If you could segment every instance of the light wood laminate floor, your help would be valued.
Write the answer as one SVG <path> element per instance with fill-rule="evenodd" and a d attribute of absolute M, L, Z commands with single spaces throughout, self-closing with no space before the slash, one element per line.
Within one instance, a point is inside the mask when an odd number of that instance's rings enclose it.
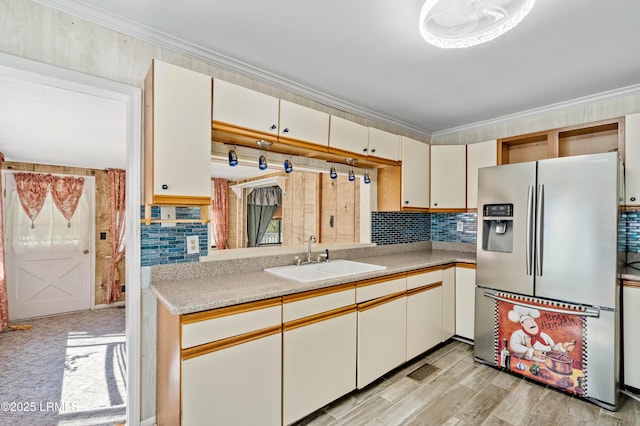
<path fill-rule="evenodd" d="M 353 392 L 299 421 L 295 426 L 357 425 L 547 425 L 640 425 L 640 402 L 622 394 L 618 411 L 612 412 L 580 399 L 481 364 L 475 363 L 473 359 L 473 346 L 455 341 L 416 359 L 406 366 L 393 371 L 362 390 Z M 436 368 L 429 368 L 429 375 L 420 381 L 406 376 L 426 363 Z"/>

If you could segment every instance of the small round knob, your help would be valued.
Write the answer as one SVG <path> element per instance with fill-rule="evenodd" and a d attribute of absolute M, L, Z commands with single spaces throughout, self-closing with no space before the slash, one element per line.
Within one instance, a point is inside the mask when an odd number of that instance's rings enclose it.
<path fill-rule="evenodd" d="M 271 127 L 272 130 L 275 130 L 277 127 L 274 123 Z"/>
<path fill-rule="evenodd" d="M 288 133 L 289 131 L 288 127 L 287 129 L 286 127 L 284 130 L 283 128 L 283 133 Z"/>
<path fill-rule="evenodd" d="M 635 202 L 636 201 L 636 197 L 632 197 L 631 196 L 630 201 Z"/>
<path fill-rule="evenodd" d="M 168 189 L 168 185 L 166 184 L 164 184 L 160 187 L 164 190 L 167 190 Z"/>
<path fill-rule="evenodd" d="M 363 148 L 363 152 L 367 152 L 369 150 L 366 148 L 367 147 Z"/>
<path fill-rule="evenodd" d="M 439 204 L 435 203 L 434 202 L 434 206 L 437 206 Z"/>
<path fill-rule="evenodd" d="M 409 200 L 405 200 L 404 203 L 405 204 L 409 204 Z"/>
<path fill-rule="evenodd" d="M 375 153 L 376 151 L 375 147 L 374 149 L 371 150 L 371 153 Z"/>

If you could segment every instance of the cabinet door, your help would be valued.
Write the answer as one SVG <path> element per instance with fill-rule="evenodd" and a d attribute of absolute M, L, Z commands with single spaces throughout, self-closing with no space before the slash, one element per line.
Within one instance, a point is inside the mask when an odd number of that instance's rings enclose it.
<path fill-rule="evenodd" d="M 464 209 L 466 205 L 466 145 L 431 145 L 431 201 L 430 207 L 433 209 Z"/>
<path fill-rule="evenodd" d="M 470 340 L 474 340 L 474 324 L 475 302 L 475 269 L 463 267 L 455 267 L 455 313 L 456 335 Z"/>
<path fill-rule="evenodd" d="M 624 305 L 623 307 L 624 341 L 623 355 L 624 359 L 624 384 L 640 390 L 640 368 L 638 368 L 637 361 L 640 357 L 640 340 L 638 336 L 637 328 L 640 323 L 640 282 L 625 281 L 623 289 L 623 297 Z"/>
<path fill-rule="evenodd" d="M 279 333 L 187 359 L 182 362 L 182 424 L 186 426 L 191 425 L 281 425 L 282 358 L 281 353 L 282 335 Z"/>
<path fill-rule="evenodd" d="M 403 207 L 429 208 L 429 160 L 430 154 L 429 149 L 429 145 L 403 136 L 402 141 L 402 197 L 401 201 Z"/>
<path fill-rule="evenodd" d="M 380 302 L 376 300 L 358 305 L 358 331 L 357 338 L 358 342 L 357 357 L 357 388 L 362 388 L 392 369 L 406 361 L 406 295 L 388 300 L 382 299 Z"/>
<path fill-rule="evenodd" d="M 355 389 L 356 383 L 356 343 L 357 315 L 354 308 L 351 312 L 315 322 L 312 318 L 308 322 L 291 329 L 285 324 L 283 355 L 283 417 L 285 425 L 294 422 Z"/>
<path fill-rule="evenodd" d="M 636 206 L 640 205 L 640 113 L 631 115 L 625 117 L 625 194 L 625 205 Z"/>
<path fill-rule="evenodd" d="M 153 132 L 146 131 L 145 162 L 145 188 L 147 204 L 166 203 L 181 204 L 175 199 L 203 198 L 206 205 L 211 196 L 210 180 L 211 132 L 211 77 L 169 64 L 154 60 L 151 76 L 152 82 L 147 81 L 146 93 L 148 125 L 152 125 Z"/>
<path fill-rule="evenodd" d="M 279 111 L 279 99 L 274 97 L 220 80 L 215 78 L 213 85 L 213 103 L 212 120 L 243 128 L 276 135 L 278 134 Z"/>
<path fill-rule="evenodd" d="M 466 208 L 473 209 L 477 208 L 478 173 L 478 168 L 493 166 L 497 165 L 497 140 L 492 140 L 484 142 L 471 144 L 467 145 L 467 197 Z"/>
<path fill-rule="evenodd" d="M 383 158 L 395 161 L 399 161 L 400 149 L 400 136 L 374 128 L 369 127 L 368 144 L 368 149 L 367 153 L 369 156 Z"/>
<path fill-rule="evenodd" d="M 443 283 L 442 290 L 442 337 L 441 339 L 443 342 L 452 337 L 456 334 L 456 300 L 455 269 L 454 267 L 450 267 L 443 270 L 442 283 Z"/>
<path fill-rule="evenodd" d="M 337 117 L 331 115 L 330 122 L 330 126 L 329 147 L 339 149 L 361 155 L 366 155 L 368 148 L 368 128 L 360 124 Z"/>
<path fill-rule="evenodd" d="M 326 147 L 329 139 L 329 114 L 306 107 L 289 102 L 284 100 L 280 100 L 280 117 L 279 136 L 307 142 Z"/>
<path fill-rule="evenodd" d="M 406 299 L 407 305 L 407 311 L 406 315 L 407 321 L 407 359 L 411 359 L 440 343 L 442 334 L 442 283 L 416 289 L 409 293 Z"/>

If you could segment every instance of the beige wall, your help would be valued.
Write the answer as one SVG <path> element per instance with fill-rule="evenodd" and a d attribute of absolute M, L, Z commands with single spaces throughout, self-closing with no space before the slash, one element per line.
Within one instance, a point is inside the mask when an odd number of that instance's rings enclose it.
<path fill-rule="evenodd" d="M 106 170 L 102 170 L 72 167 L 34 164 L 29 163 L 3 162 L 2 169 L 19 171 L 77 175 L 80 176 L 94 176 L 96 189 L 95 198 L 95 211 L 96 215 L 95 230 L 95 296 L 94 303 L 97 305 L 103 304 L 106 293 L 106 286 L 109 263 L 107 256 L 111 256 L 111 242 L 109 228 L 110 217 L 108 201 L 108 178 Z M 118 264 L 118 270 L 122 283 L 125 284 L 125 266 L 123 261 Z M 107 240 L 99 240 L 100 232 L 107 232 Z M 120 302 L 125 300 L 124 292 L 119 300 Z"/>

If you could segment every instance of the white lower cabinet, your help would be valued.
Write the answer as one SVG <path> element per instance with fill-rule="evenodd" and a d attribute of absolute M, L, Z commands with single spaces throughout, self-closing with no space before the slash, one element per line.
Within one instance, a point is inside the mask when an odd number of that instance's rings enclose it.
<path fill-rule="evenodd" d="M 182 365 L 182 425 L 281 425 L 281 418 L 282 360 L 281 356 L 282 338 L 281 333 L 277 333 L 202 355 L 183 360 Z"/>
<path fill-rule="evenodd" d="M 455 273 L 455 266 L 450 266 L 443 269 L 442 274 L 442 337 L 441 339 L 443 342 L 452 337 L 456 334 L 456 298 Z"/>
<path fill-rule="evenodd" d="M 640 390 L 640 369 L 637 365 L 637 360 L 640 359 L 640 342 L 637 331 L 637 324 L 640 324 L 640 282 L 636 281 L 624 281 L 623 292 L 623 322 L 624 326 L 623 347 L 624 371 L 624 384 Z"/>
<path fill-rule="evenodd" d="M 372 300 L 358 305 L 358 311 L 357 388 L 360 389 L 394 368 L 406 361 L 406 293 L 399 294 Z"/>
<path fill-rule="evenodd" d="M 442 342 L 442 313 L 443 309 L 442 288 L 442 269 L 435 269 L 430 271 L 411 274 L 407 279 L 406 317 L 407 327 L 406 358 L 411 359 Z"/>
<path fill-rule="evenodd" d="M 309 297 L 293 295 L 294 300 L 289 303 L 288 296 L 284 297 L 283 314 L 285 318 L 283 340 L 283 424 L 288 425 L 298 420 L 355 389 L 356 385 L 356 340 L 357 318 L 355 300 L 355 285 L 350 286 L 337 292 L 310 292 Z"/>
<path fill-rule="evenodd" d="M 455 269 L 455 323 L 456 335 L 470 340 L 474 340 L 474 324 L 475 302 L 475 265 L 467 264 L 458 264 Z"/>

